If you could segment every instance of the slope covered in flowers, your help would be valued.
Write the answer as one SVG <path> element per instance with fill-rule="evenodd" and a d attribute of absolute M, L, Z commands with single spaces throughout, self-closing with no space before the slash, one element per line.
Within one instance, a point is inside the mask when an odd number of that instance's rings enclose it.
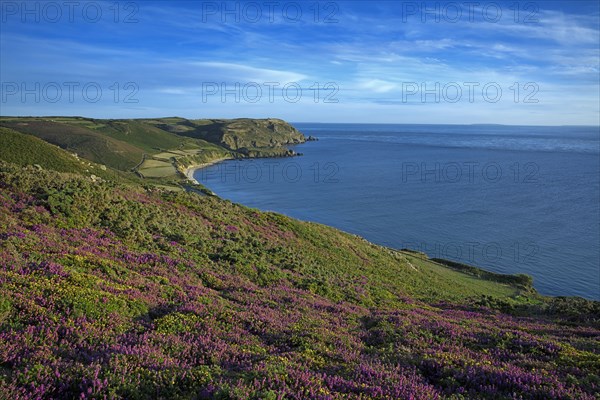
<path fill-rule="evenodd" d="M 527 289 L 474 278 L 404 252 L 395 252 L 325 226 L 297 221 L 277 214 L 264 213 L 215 198 L 188 193 L 168 193 L 115 182 L 93 182 L 86 177 L 0 164 L 0 399 L 59 398 L 137 399 L 149 398 L 184 399 L 596 399 L 600 386 L 599 328 L 597 322 L 598 303 L 582 302 L 589 309 L 567 321 L 564 313 L 539 315 L 552 302 Z"/>

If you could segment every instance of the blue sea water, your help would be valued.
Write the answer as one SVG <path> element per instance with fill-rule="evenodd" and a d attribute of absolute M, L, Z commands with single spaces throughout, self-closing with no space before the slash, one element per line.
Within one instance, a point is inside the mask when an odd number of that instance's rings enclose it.
<path fill-rule="evenodd" d="M 457 260 L 502 273 L 525 273 L 533 275 L 536 289 L 546 295 L 573 295 L 600 300 L 600 143 L 598 127 L 547 127 L 480 125 L 429 125 L 319 124 L 297 123 L 296 127 L 305 134 L 318 137 L 319 141 L 296 146 L 303 156 L 294 158 L 229 161 L 195 172 L 195 177 L 221 197 L 255 208 L 280 212 L 296 218 L 327 224 L 362 236 L 376 243 L 397 248 L 410 248 L 423 251 L 431 256 Z"/>

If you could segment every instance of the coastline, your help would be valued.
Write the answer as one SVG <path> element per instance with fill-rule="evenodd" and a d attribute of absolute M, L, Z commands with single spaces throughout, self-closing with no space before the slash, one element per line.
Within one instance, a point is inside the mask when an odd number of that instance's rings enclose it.
<path fill-rule="evenodd" d="M 230 156 L 228 157 L 223 157 L 216 159 L 203 163 L 197 164 L 193 164 L 185 168 L 180 172 L 186 177 L 189 182 L 197 185 L 201 185 L 193 176 L 195 171 L 201 169 L 229 160 L 234 160 L 238 158 Z M 290 156 L 262 156 L 260 157 L 247 157 L 250 158 L 286 158 Z M 292 153 L 291 157 L 301 155 L 301 153 Z"/>
<path fill-rule="evenodd" d="M 194 178 L 194 173 L 196 170 L 208 167 L 224 161 L 234 159 L 233 157 L 223 157 L 218 159 L 212 160 L 208 162 L 199 164 L 194 164 L 185 168 L 183 172 L 188 181 L 194 184 L 199 185 L 201 184 Z"/>

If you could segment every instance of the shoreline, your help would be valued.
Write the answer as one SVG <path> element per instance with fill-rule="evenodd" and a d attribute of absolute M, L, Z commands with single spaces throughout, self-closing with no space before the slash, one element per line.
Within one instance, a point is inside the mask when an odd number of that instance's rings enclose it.
<path fill-rule="evenodd" d="M 205 168 L 216 164 L 225 161 L 235 159 L 232 157 L 224 157 L 217 159 L 204 163 L 198 164 L 194 164 L 185 168 L 183 173 L 188 180 L 193 184 L 200 185 L 200 184 L 194 177 L 194 171 Z"/>
<path fill-rule="evenodd" d="M 205 168 L 225 161 L 238 159 L 239 158 L 229 156 L 231 157 L 224 157 L 213 160 L 203 163 L 197 164 L 193 164 L 180 171 L 187 179 L 190 182 L 194 184 L 201 185 L 193 176 L 196 170 Z M 247 157 L 244 159 L 269 158 L 282 158 L 293 157 L 298 156 L 303 154 L 300 153 L 295 153 L 290 156 L 273 156 L 251 157 Z"/>

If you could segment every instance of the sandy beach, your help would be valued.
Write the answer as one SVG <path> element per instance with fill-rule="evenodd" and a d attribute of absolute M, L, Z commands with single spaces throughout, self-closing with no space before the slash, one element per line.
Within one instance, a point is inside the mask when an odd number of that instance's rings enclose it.
<path fill-rule="evenodd" d="M 205 168 L 224 161 L 234 159 L 230 157 L 224 157 L 222 158 L 216 159 L 206 163 L 196 164 L 193 165 L 188 167 L 184 170 L 184 174 L 191 183 L 196 184 L 200 184 L 194 177 L 194 172 L 199 169 Z"/>

